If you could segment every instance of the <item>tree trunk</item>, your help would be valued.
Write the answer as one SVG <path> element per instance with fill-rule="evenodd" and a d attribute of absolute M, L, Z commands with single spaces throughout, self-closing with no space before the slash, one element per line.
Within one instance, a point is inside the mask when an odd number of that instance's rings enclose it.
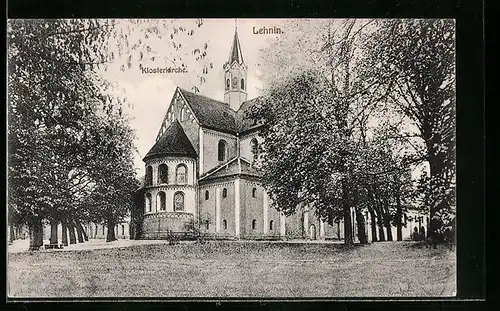
<path fill-rule="evenodd" d="M 83 227 L 81 223 L 78 223 L 78 224 L 80 227 L 85 241 L 89 241 L 88 235 L 84 227 Z"/>
<path fill-rule="evenodd" d="M 377 206 L 377 223 L 379 235 L 379 241 L 386 241 L 384 229 L 384 226 L 382 213 L 379 206 L 378 208 Z"/>
<path fill-rule="evenodd" d="M 12 224 L 10 224 L 9 227 L 10 233 L 9 240 L 10 244 L 11 242 L 12 244 L 15 239 L 15 232 L 14 225 Z"/>
<path fill-rule="evenodd" d="M 390 216 L 388 208 L 388 203 L 386 199 L 384 199 L 384 206 L 381 207 L 383 211 L 384 224 L 386 228 L 387 232 L 387 241 L 393 241 L 392 229 Z"/>
<path fill-rule="evenodd" d="M 84 242 L 83 229 L 82 231 L 81 224 L 77 221 L 75 221 L 75 227 L 77 234 L 78 243 L 84 243 Z"/>
<path fill-rule="evenodd" d="M 367 244 L 368 242 L 367 236 L 366 235 L 365 222 L 364 218 L 362 214 L 356 206 L 355 210 L 356 220 L 358 231 L 358 237 L 360 244 Z"/>
<path fill-rule="evenodd" d="M 352 225 L 350 208 L 348 202 L 348 197 L 346 181 L 344 179 L 342 182 L 342 194 L 343 198 L 342 203 L 343 208 L 344 230 L 344 244 L 347 245 L 352 245 L 354 244 L 352 231 L 353 226 Z"/>
<path fill-rule="evenodd" d="M 50 243 L 52 245 L 57 245 L 58 243 L 58 222 L 53 220 L 50 225 L 51 226 L 51 230 Z"/>
<path fill-rule="evenodd" d="M 113 223 L 108 223 L 107 227 L 107 231 L 106 242 L 110 242 L 115 241 L 117 240 L 115 234 L 114 227 L 115 227 Z"/>
<path fill-rule="evenodd" d="M 365 220 L 360 210 L 357 205 L 358 203 L 358 192 L 357 188 L 354 188 L 353 194 L 354 198 L 354 204 L 355 214 L 357 226 L 358 231 L 357 234 L 360 244 L 367 244 L 368 240 L 366 234 L 365 224 Z"/>
<path fill-rule="evenodd" d="M 396 192 L 396 212 L 397 232 L 397 241 L 402 241 L 402 234 L 403 216 L 401 203 L 400 196 L 400 189 L 398 188 Z"/>
<path fill-rule="evenodd" d="M 377 236 L 377 229 L 375 211 L 374 213 L 373 208 L 369 207 L 369 211 L 371 220 L 370 226 L 371 228 L 372 242 L 376 242 L 378 241 Z"/>
<path fill-rule="evenodd" d="M 68 228 L 66 222 L 62 222 L 62 243 L 64 246 L 68 246 Z"/>
<path fill-rule="evenodd" d="M 76 244 L 77 242 L 75 232 L 75 227 L 73 222 L 71 220 L 69 223 L 68 221 L 69 238 L 70 245 L 71 244 Z"/>
<path fill-rule="evenodd" d="M 40 248 L 39 247 L 43 246 L 43 227 L 42 220 L 40 219 L 34 219 L 31 221 L 30 228 L 30 249 L 33 250 L 37 250 Z"/>

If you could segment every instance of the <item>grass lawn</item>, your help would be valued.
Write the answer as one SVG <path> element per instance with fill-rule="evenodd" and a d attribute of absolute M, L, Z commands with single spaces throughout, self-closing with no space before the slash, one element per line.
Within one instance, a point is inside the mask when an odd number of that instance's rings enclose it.
<path fill-rule="evenodd" d="M 419 248 L 413 242 L 383 242 L 346 249 L 343 245 L 328 243 L 317 244 L 305 243 L 236 242 L 211 242 L 205 245 L 183 244 L 172 246 L 165 244 L 141 245 L 119 248 L 57 252 L 29 252 L 8 254 L 8 297 L 300 297 L 451 296 L 455 293 L 456 268 L 455 253 L 444 247 L 436 249 Z"/>

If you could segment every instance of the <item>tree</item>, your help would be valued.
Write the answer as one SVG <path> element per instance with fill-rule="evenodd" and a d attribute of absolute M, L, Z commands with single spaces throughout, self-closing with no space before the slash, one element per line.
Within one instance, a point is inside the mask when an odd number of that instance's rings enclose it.
<path fill-rule="evenodd" d="M 81 229 L 81 220 L 90 217 L 81 199 L 90 194 L 97 182 L 90 179 L 89 174 L 97 169 L 96 162 L 89 159 L 87 154 L 99 154 L 98 150 L 91 153 L 87 146 L 100 146 L 88 140 L 98 137 L 92 133 L 96 112 L 109 110 L 122 111 L 123 101 L 110 95 L 111 83 L 99 77 L 97 72 L 104 67 L 118 64 L 123 71 L 132 68 L 132 61 L 147 58 L 153 59 L 160 55 L 148 44 L 154 39 L 170 38 L 171 47 L 169 55 L 161 55 L 180 67 L 187 67 L 180 56 L 185 50 L 181 46 L 182 37 L 187 38 L 193 36 L 196 28 L 202 25 L 204 21 L 198 20 L 188 27 L 176 25 L 177 21 L 139 20 L 52 19 L 48 20 L 11 20 L 8 24 L 8 91 L 9 205 L 9 212 L 15 213 L 15 221 L 29 223 L 32 233 L 31 246 L 35 249 L 43 244 L 43 221 L 49 221 L 52 227 L 51 242 L 57 241 L 57 222 L 63 222 L 63 244 L 66 237 L 66 229 L 70 229 L 70 242 L 75 241 L 74 226 Z M 207 61 L 207 44 L 201 44 L 200 48 L 191 46 L 192 50 L 183 54 L 196 59 L 195 63 L 200 65 L 198 83 L 202 84 L 207 73 L 213 67 Z"/>
<path fill-rule="evenodd" d="M 390 94 L 391 104 L 413 121 L 417 128 L 416 133 L 423 141 L 425 146 L 424 154 L 425 160 L 429 165 L 428 175 L 421 179 L 422 191 L 427 196 L 426 203 L 430 217 L 429 236 L 434 240 L 439 239 L 446 223 L 452 220 L 454 212 L 455 146 L 455 25 L 453 20 L 434 20 L 384 20 L 378 21 L 370 50 L 371 57 L 366 60 L 376 69 L 374 73 L 382 84 L 390 84 L 394 86 Z"/>
<path fill-rule="evenodd" d="M 355 209 L 359 238 L 362 243 L 366 243 L 364 218 L 360 206 L 358 183 L 360 175 L 359 166 L 360 143 L 362 136 L 360 129 L 366 122 L 366 117 L 386 95 L 389 86 L 376 84 L 374 80 L 367 79 L 370 68 L 364 66 L 363 55 L 360 47 L 365 39 L 361 34 L 368 22 L 357 23 L 354 19 L 335 23 L 319 23 L 316 37 L 309 31 L 299 38 L 292 38 L 293 44 L 280 44 L 272 46 L 272 53 L 276 54 L 269 67 L 275 68 L 285 59 L 291 64 L 299 64 L 291 69 L 287 67 L 285 71 L 277 69 L 278 74 L 271 75 L 270 90 L 263 105 L 256 107 L 250 115 L 256 120 L 265 123 L 262 135 L 265 139 L 263 146 L 266 154 L 262 168 L 264 176 L 264 183 L 270 193 L 277 208 L 289 214 L 294 213 L 300 202 L 313 203 L 320 217 L 328 218 L 342 213 L 345 229 L 345 244 L 353 244 L 351 217 L 351 206 Z M 304 51 L 303 55 L 304 59 L 293 61 L 288 54 L 294 55 L 298 51 Z"/>

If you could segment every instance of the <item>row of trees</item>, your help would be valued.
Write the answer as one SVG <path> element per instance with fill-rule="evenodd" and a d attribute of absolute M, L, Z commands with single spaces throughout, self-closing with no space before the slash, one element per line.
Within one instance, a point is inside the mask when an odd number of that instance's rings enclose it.
<path fill-rule="evenodd" d="M 252 118 L 266 124 L 261 133 L 265 140 L 263 147 L 266 152 L 263 164 L 264 183 L 273 197 L 273 203 L 278 210 L 291 214 L 306 203 L 314 204 L 318 216 L 331 222 L 343 218 L 345 227 L 345 244 L 353 244 L 352 225 L 358 225 L 358 238 L 361 243 L 367 243 L 363 213 L 368 212 L 376 222 L 372 222 L 371 233 L 375 240 L 392 240 L 391 226 L 397 226 L 397 241 L 402 239 L 403 214 L 408 206 L 417 207 L 428 213 L 430 221 L 428 237 L 434 241 L 442 240 L 446 229 L 454 217 L 455 127 L 455 69 L 454 22 L 449 20 L 342 20 L 298 23 L 292 22 L 294 37 L 281 38 L 272 48 L 263 51 L 269 89 L 262 104 L 251 111 Z M 412 172 L 419 165 L 425 165 L 420 180 L 412 180 Z M 351 224 L 350 209 L 355 211 L 356 224 Z M 387 230 L 387 238 L 384 233 L 384 226 Z"/>
<path fill-rule="evenodd" d="M 185 60 L 175 59 L 180 47 L 179 38 L 193 36 L 194 28 L 202 26 L 202 20 L 195 21 L 192 29 L 177 26 L 175 21 L 119 20 L 53 20 L 10 20 L 8 24 L 8 213 L 10 225 L 27 224 L 32 234 L 30 239 L 31 247 L 37 248 L 43 244 L 43 224 L 51 224 L 51 244 L 58 244 L 57 227 L 61 223 L 63 230 L 62 243 L 67 244 L 67 231 L 70 235 L 70 243 L 87 239 L 82 223 L 94 222 L 106 225 L 108 229 L 107 241 L 115 240 L 114 226 L 127 216 L 133 203 L 132 195 L 138 186 L 133 160 L 134 156 L 134 133 L 130 127 L 126 109 L 130 108 L 124 100 L 113 94 L 113 84 L 108 80 L 102 79 L 102 72 L 108 67 L 118 66 L 122 72 L 132 68 L 132 62 L 162 56 L 174 65 L 185 67 Z M 167 49 L 168 53 L 160 54 L 150 47 L 151 40 L 161 40 L 170 36 L 165 42 L 173 45 Z M 209 67 L 205 62 L 206 44 L 200 56 L 200 48 L 193 54 L 206 75 Z"/>

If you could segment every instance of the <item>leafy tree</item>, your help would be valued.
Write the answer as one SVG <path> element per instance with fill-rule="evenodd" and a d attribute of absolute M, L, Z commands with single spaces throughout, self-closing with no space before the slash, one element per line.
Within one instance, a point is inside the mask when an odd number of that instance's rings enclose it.
<path fill-rule="evenodd" d="M 264 175 L 264 181 L 273 198 L 278 209 L 285 210 L 289 214 L 295 212 L 296 206 L 303 201 L 313 203 L 321 218 L 338 217 L 340 213 L 344 220 L 345 244 L 353 244 L 350 210 L 354 207 L 357 221 L 359 238 L 362 243 L 366 242 L 364 219 L 360 206 L 360 190 L 358 186 L 359 175 L 360 143 L 363 139 L 361 128 L 367 121 L 366 117 L 386 95 L 387 91 L 384 87 L 365 77 L 371 77 L 366 72 L 370 68 L 364 67 L 363 54 L 360 49 L 363 43 L 362 31 L 366 24 L 348 20 L 333 24 L 321 24 L 316 37 L 309 32 L 300 37 L 297 42 L 292 39 L 294 46 L 281 43 L 282 49 L 278 50 L 273 45 L 273 51 L 277 56 L 271 59 L 279 64 L 281 57 L 287 58 L 288 51 L 303 51 L 310 56 L 303 61 L 286 59 L 291 63 L 299 66 L 283 71 L 278 70 L 280 83 L 276 83 L 276 76 L 271 77 L 273 81 L 265 104 L 251 112 L 252 117 L 267 124 L 261 134 L 266 138 L 263 147 L 266 152 L 265 162 L 262 168 Z M 271 63 L 269 67 L 274 68 L 276 64 Z"/>
<path fill-rule="evenodd" d="M 206 75 L 212 67 L 207 61 L 207 44 L 201 44 L 200 48 L 187 45 L 181 48 L 181 39 L 193 36 L 196 28 L 201 26 L 204 21 L 198 20 L 190 27 L 178 27 L 176 22 L 162 21 L 78 19 L 53 19 L 48 20 L 9 20 L 8 25 L 8 86 L 9 210 L 9 218 L 18 223 L 29 223 L 32 233 L 31 246 L 37 248 L 43 244 L 43 221 L 49 221 L 54 229 L 58 222 L 63 222 L 63 243 L 66 237 L 66 228 L 70 229 L 70 242 L 75 241 L 74 230 L 75 225 L 82 241 L 81 221 L 89 219 L 90 213 L 83 201 L 98 185 L 102 190 L 103 184 L 91 178 L 90 173 L 101 167 L 88 155 L 100 154 L 102 150 L 89 150 L 88 146 L 101 147 L 93 141 L 99 137 L 93 133 L 97 113 L 114 110 L 122 112 L 123 101 L 110 95 L 111 84 L 96 74 L 103 67 L 119 64 L 121 70 L 130 70 L 132 61 L 145 58 L 154 59 L 158 53 L 151 48 L 148 40 L 165 38 L 172 46 L 164 57 L 174 57 L 173 62 L 183 67 L 187 67 L 179 55 L 196 58 L 195 64 L 200 64 L 200 76 Z M 57 240 L 57 230 L 52 230 L 51 242 Z M 115 198 L 119 197 L 117 193 L 111 193 Z M 126 186 L 124 192 L 130 191 Z"/>
<path fill-rule="evenodd" d="M 393 85 L 389 103 L 413 121 L 417 128 L 415 132 L 424 142 L 424 157 L 429 166 L 428 175 L 421 179 L 421 190 L 426 196 L 426 203 L 430 216 L 430 237 L 435 240 L 441 235 L 445 224 L 453 218 L 454 210 L 455 142 L 455 23 L 451 20 L 436 20 L 382 20 L 377 22 L 377 29 L 373 34 L 373 39 L 370 49 L 370 56 L 367 60 L 375 69 L 374 74 L 378 76 L 380 83 Z"/>

